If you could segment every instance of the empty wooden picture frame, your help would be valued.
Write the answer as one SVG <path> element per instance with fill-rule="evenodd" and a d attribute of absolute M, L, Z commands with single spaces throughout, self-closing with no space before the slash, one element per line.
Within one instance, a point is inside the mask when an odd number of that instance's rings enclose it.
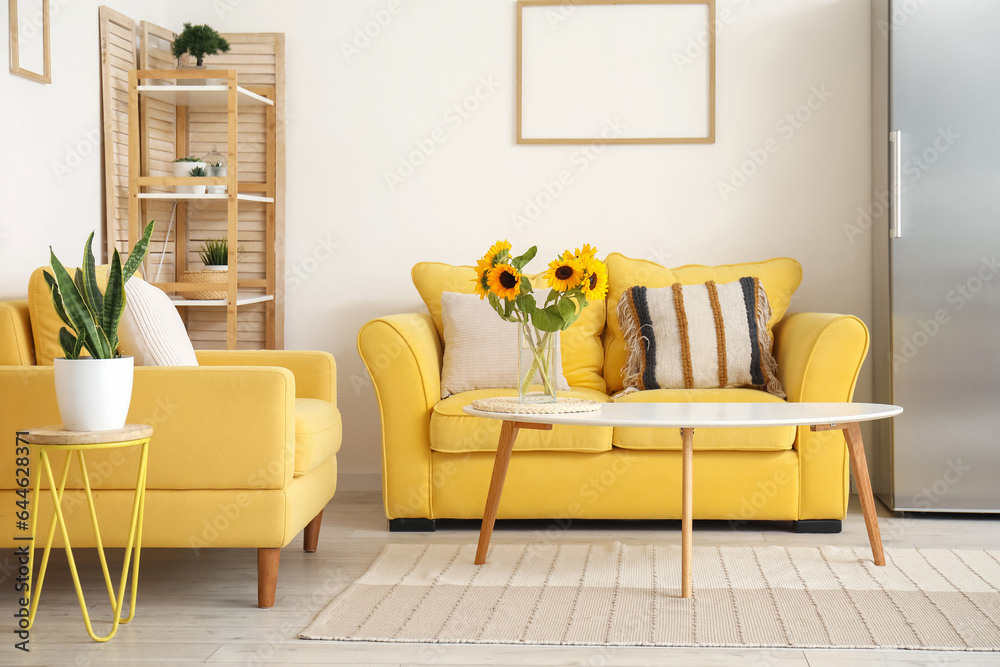
<path fill-rule="evenodd" d="M 715 0 L 518 0 L 517 5 L 516 140 L 518 144 L 576 144 L 596 142 L 626 144 L 715 143 Z"/>
<path fill-rule="evenodd" d="M 9 32 L 10 68 L 12 73 L 46 84 L 51 83 L 50 19 L 49 0 L 9 0 Z"/>

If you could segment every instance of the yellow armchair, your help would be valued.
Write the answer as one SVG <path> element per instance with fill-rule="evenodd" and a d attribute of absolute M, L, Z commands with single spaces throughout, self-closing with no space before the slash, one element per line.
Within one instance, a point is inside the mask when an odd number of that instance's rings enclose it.
<path fill-rule="evenodd" d="M 336 367 L 332 355 L 319 352 L 251 351 L 198 352 L 200 367 L 136 367 L 129 421 L 154 426 L 149 455 L 143 546 L 201 549 L 219 547 L 257 548 L 258 558 L 258 606 L 269 607 L 274 604 L 280 550 L 304 529 L 304 550 L 316 550 L 323 508 L 336 492 L 337 456 L 343 429 L 336 406 Z M 27 302 L 0 302 L 0 432 L 12 440 L 17 430 L 59 423 L 52 367 L 35 366 Z M 117 450 L 88 455 L 88 466 L 107 546 L 124 546 L 138 456 Z M 73 545 L 94 546 L 80 479 L 71 477 L 64 502 Z M 0 457 L 0 523 L 11 526 L 15 496 L 13 457 Z M 32 516 L 48 526 L 52 509 L 44 493 Z M 5 546 L 13 545 L 9 531 L 2 539 Z"/>

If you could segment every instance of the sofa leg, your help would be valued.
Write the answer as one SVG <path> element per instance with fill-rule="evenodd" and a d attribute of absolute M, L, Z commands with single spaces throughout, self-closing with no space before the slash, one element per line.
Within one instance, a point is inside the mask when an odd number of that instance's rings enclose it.
<path fill-rule="evenodd" d="M 272 608 L 275 603 L 277 579 L 279 567 L 280 554 L 281 550 L 277 548 L 258 548 L 258 607 L 263 608 Z"/>
<path fill-rule="evenodd" d="M 307 525 L 304 530 L 303 543 L 303 548 L 305 552 L 312 553 L 316 551 L 320 532 L 323 511 L 321 510 Z"/>
<path fill-rule="evenodd" d="M 793 521 L 793 531 L 797 533 L 822 534 L 831 534 L 840 533 L 842 529 L 842 524 L 841 520 L 803 520 Z"/>
<path fill-rule="evenodd" d="M 399 518 L 389 520 L 389 532 L 436 532 L 436 521 L 431 519 L 417 518 Z"/>

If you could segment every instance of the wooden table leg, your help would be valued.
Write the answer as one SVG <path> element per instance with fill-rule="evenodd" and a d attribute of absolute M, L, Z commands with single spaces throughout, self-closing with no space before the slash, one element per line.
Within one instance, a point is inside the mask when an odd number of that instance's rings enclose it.
<path fill-rule="evenodd" d="M 811 426 L 812 431 L 843 430 L 850 458 L 852 469 L 867 530 L 875 564 L 879 566 L 885 566 L 884 553 L 878 523 L 876 507 L 871 486 L 865 452 L 860 428 L 858 422 Z"/>
<path fill-rule="evenodd" d="M 682 458 L 682 598 L 691 598 L 693 594 L 693 537 L 692 533 L 693 505 L 693 438 L 694 428 L 682 428 L 681 433 L 683 445 Z"/>
<path fill-rule="evenodd" d="M 853 472 L 866 525 L 875 564 L 879 566 L 885 566 L 884 552 L 879 529 L 875 503 L 869 476 L 868 469 L 861 431 L 858 422 L 847 424 L 844 430 Z"/>
<path fill-rule="evenodd" d="M 474 563 L 478 565 L 484 564 L 488 550 L 499 506 L 505 479 L 515 440 L 520 429 L 549 430 L 553 427 L 549 424 L 538 424 L 510 421 L 504 420 L 502 424 L 494 464 L 491 481 L 488 493 L 477 550 Z"/>

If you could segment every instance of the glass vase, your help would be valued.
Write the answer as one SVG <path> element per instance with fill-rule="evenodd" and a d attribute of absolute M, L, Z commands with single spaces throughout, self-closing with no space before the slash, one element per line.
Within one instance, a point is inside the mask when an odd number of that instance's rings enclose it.
<path fill-rule="evenodd" d="M 547 332 L 537 329 L 529 323 L 519 325 L 518 356 L 518 398 L 521 403 L 529 404 L 552 403 L 557 402 L 555 366 L 555 355 L 558 338 L 555 332 Z"/>

